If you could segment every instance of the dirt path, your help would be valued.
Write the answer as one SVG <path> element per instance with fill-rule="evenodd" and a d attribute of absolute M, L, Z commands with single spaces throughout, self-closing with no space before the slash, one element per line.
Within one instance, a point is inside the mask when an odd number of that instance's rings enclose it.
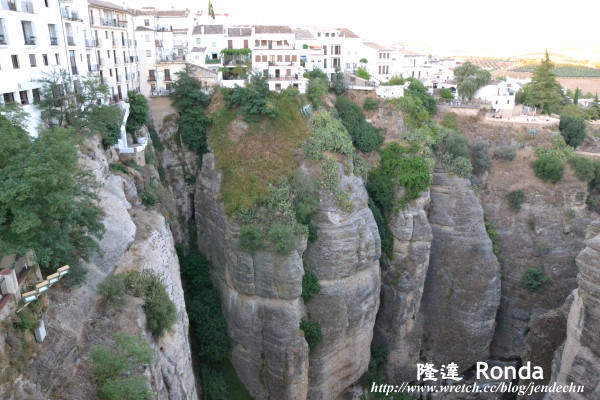
<path fill-rule="evenodd" d="M 576 151 L 576 155 L 577 154 L 589 157 L 595 157 L 600 158 L 600 153 L 585 152 L 581 151 Z"/>

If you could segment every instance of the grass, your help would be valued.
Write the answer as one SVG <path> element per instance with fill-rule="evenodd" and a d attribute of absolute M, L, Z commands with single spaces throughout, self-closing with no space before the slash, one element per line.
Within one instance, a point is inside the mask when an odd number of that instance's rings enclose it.
<path fill-rule="evenodd" d="M 554 67 L 553 73 L 559 77 L 600 77 L 600 69 L 591 68 L 582 66 L 577 66 L 566 64 L 559 64 Z M 531 64 L 514 68 L 510 71 L 521 72 L 528 72 L 532 73 L 537 66 L 537 64 Z"/>
<path fill-rule="evenodd" d="M 224 108 L 213 114 L 213 126 L 209 133 L 209 141 L 214 150 L 218 168 L 223 171 L 221 194 L 227 212 L 230 216 L 241 207 L 253 208 L 267 192 L 268 183 L 274 183 L 282 177 L 292 178 L 297 168 L 295 156 L 304 138 L 310 135 L 305 119 L 300 112 L 298 105 L 294 99 L 284 93 L 278 96 L 280 111 L 279 115 L 273 118 L 264 117 L 260 122 L 250 122 L 246 131 L 234 139 L 231 131 L 230 127 L 237 115 L 235 110 Z"/>

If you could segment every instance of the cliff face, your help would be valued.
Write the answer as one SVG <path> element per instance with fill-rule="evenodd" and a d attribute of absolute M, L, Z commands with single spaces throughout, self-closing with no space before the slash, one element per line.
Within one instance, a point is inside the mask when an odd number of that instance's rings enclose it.
<path fill-rule="evenodd" d="M 414 371 L 419 360 L 421 344 L 421 319 L 419 313 L 425 280 L 429 264 L 429 255 L 433 236 L 426 212 L 430 202 L 429 191 L 409 204 L 405 210 L 400 210 L 392 216 L 389 226 L 394 238 L 393 258 L 384 260 L 382 267 L 381 305 L 377 318 L 374 342 L 376 346 L 387 349 L 388 359 L 383 371 L 388 379 L 396 381 L 410 381 L 415 379 L 416 375 Z"/>
<path fill-rule="evenodd" d="M 600 398 L 600 338 L 599 334 L 600 320 L 600 260 L 600 220 L 596 220 L 589 225 L 585 241 L 586 247 L 577 255 L 576 262 L 580 272 L 577 277 L 578 287 L 574 292 L 567 321 L 567 333 L 565 342 L 557 352 L 553 365 L 553 372 L 551 381 L 555 381 L 561 385 L 569 385 L 572 381 L 573 385 L 584 385 L 585 389 L 583 393 L 563 393 L 547 394 L 545 398 L 549 400 L 568 399 L 593 399 Z"/>
<path fill-rule="evenodd" d="M 489 347 L 494 333 L 496 313 L 500 300 L 500 266 L 492 250 L 492 244 L 485 229 L 482 207 L 471 189 L 469 180 L 456 177 L 449 177 L 446 173 L 435 172 L 431 195 L 429 219 L 433 233 L 429 266 L 425 283 L 421 309 L 423 321 L 423 355 L 437 364 L 452 362 L 457 363 L 462 371 L 469 368 L 476 362 L 488 359 L 490 354 Z"/>
<path fill-rule="evenodd" d="M 223 203 L 219 201 L 221 174 L 216 170 L 214 154 L 206 154 L 203 159 L 202 170 L 197 182 L 196 197 L 199 248 L 212 263 L 214 276 L 221 293 L 224 314 L 227 321 L 229 334 L 234 342 L 232 361 L 241 380 L 255 399 L 334 399 L 348 386 L 355 382 L 368 367 L 372 331 L 379 302 L 379 237 L 373 217 L 367 206 L 367 196 L 361 180 L 355 177 L 343 177 L 342 186 L 351 191 L 354 211 L 346 214 L 335 207 L 329 194 L 321 192 L 321 205 L 312 222 L 318 227 L 318 240 L 307 245 L 306 239 L 299 240 L 297 249 L 287 256 L 280 256 L 268 248 L 251 255 L 241 250 L 237 242 L 239 227 L 225 216 Z M 307 318 L 320 323 L 323 339 L 310 352 L 299 326 L 301 321 Z M 305 306 L 301 297 L 304 268 L 318 277 L 321 288 L 320 293 Z"/>
<path fill-rule="evenodd" d="M 335 208 L 331 194 L 322 189 L 319 209 L 311 219 L 317 228 L 318 238 L 309 244 L 304 256 L 304 267 L 318 278 L 321 290 L 307 305 L 308 318 L 320 323 L 323 339 L 310 351 L 309 366 L 309 399 L 334 399 L 346 388 L 358 380 L 368 367 L 374 323 L 379 305 L 379 297 L 381 284 L 379 262 L 381 244 L 377 226 L 368 205 L 367 193 L 360 178 L 352 176 L 343 178 L 341 186 L 350 193 L 354 209 L 350 214 Z"/>
<path fill-rule="evenodd" d="M 156 361 L 146 372 L 153 390 L 162 398 L 172 400 L 198 399 L 195 380 L 191 366 L 191 354 L 187 337 L 188 323 L 179 276 L 179 266 L 174 250 L 173 238 L 161 215 L 153 211 L 144 211 L 139 205 L 135 186 L 129 176 L 109 174 L 108 169 L 108 160 L 98 141 L 87 141 L 82 162 L 92 170 L 102 185 L 99 195 L 104 215 L 103 221 L 106 231 L 100 243 L 102 254 L 94 256 L 85 266 L 88 271 L 86 282 L 83 286 L 66 290 L 53 289 L 48 291 L 50 307 L 44 317 L 48 336 L 41 345 L 23 374 L 16 380 L 0 387 L 0 397 L 4 399 L 45 399 L 49 398 L 74 399 L 93 399 L 97 397 L 88 360 L 90 347 L 96 344 L 104 343 L 120 330 L 142 335 L 154 347 Z M 145 317 L 140 299 L 132 298 L 123 310 L 113 310 L 104 306 L 98 296 L 97 285 L 117 269 L 147 269 L 153 270 L 162 277 L 171 298 L 176 303 L 179 319 L 173 329 L 156 343 L 145 329 Z M 109 150 L 108 157 L 115 157 Z"/>

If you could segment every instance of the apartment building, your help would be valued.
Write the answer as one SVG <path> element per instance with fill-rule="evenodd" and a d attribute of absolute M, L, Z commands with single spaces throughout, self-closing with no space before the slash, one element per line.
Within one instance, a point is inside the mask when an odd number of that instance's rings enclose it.
<path fill-rule="evenodd" d="M 350 30 L 346 28 L 337 28 L 309 26 L 308 30 L 316 39 L 316 45 L 323 45 L 323 61 L 321 69 L 331 78 L 338 68 L 343 71 L 353 71 L 357 69 L 359 65 L 359 61 L 362 57 L 362 52 L 364 48 L 362 39 Z"/>
<path fill-rule="evenodd" d="M 128 90 L 139 90 L 138 58 L 134 38 L 134 25 L 133 21 L 134 11 L 115 4 L 98 0 L 89 0 L 89 21 L 93 47 L 89 46 L 95 54 L 90 54 L 90 62 L 96 61 L 98 74 L 104 82 L 108 85 L 111 97 L 115 101 L 126 98 Z"/>
<path fill-rule="evenodd" d="M 267 74 L 269 78 L 269 86 L 270 90 L 279 91 L 291 86 L 299 89 L 302 94 L 306 89 L 307 79 L 303 77 L 303 69 L 300 64 L 300 60 L 301 50 L 296 47 L 295 34 L 293 30 L 288 26 L 262 25 L 257 25 L 252 27 L 253 33 L 250 45 L 252 52 L 252 65 L 254 71 Z"/>
<path fill-rule="evenodd" d="M 367 61 L 365 67 L 374 80 L 381 83 L 386 82 L 395 74 L 395 63 L 398 57 L 396 56 L 395 52 L 392 48 L 370 41 L 366 41 L 363 43 L 364 47 L 362 51 L 363 56 Z"/>
<path fill-rule="evenodd" d="M 325 56 L 324 55 L 324 45 L 316 40 L 316 37 L 307 29 L 296 28 L 295 33 L 295 39 L 297 47 L 300 49 L 300 65 L 307 70 L 319 69 L 323 69 Z"/>
<path fill-rule="evenodd" d="M 192 54 L 190 62 L 194 64 L 211 70 L 218 71 L 222 66 L 222 60 L 220 54 L 222 49 L 226 47 L 225 34 L 225 29 L 223 24 L 203 24 L 194 26 L 190 33 L 190 38 L 188 42 L 188 46 Z"/>
<path fill-rule="evenodd" d="M 68 68 L 67 38 L 63 34 L 60 6 L 58 0 L 29 0 L 25 1 L 7 0 L 1 0 L 0 19 L 0 92 L 2 102 L 18 102 L 31 114 L 28 130 L 30 134 L 37 135 L 36 127 L 39 123 L 39 114 L 32 103 L 40 98 L 40 90 L 41 84 L 36 80 L 52 72 L 53 68 Z"/>

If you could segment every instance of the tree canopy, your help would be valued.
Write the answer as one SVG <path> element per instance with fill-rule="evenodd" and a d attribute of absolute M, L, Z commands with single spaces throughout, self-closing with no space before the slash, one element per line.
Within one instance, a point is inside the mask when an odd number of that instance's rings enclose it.
<path fill-rule="evenodd" d="M 95 191 L 97 184 L 91 173 L 79 165 L 76 144 L 77 136 L 70 131 L 59 127 L 40 133 L 39 137 L 32 141 L 26 132 L 0 116 L 0 256 L 13 254 L 22 255 L 31 250 L 35 251 L 39 263 L 44 267 L 54 269 L 66 263 L 76 265 L 79 258 L 85 259 L 100 248 L 94 238 L 100 239 L 105 230 L 101 221 L 102 211 L 98 206 Z"/>
<path fill-rule="evenodd" d="M 544 58 L 533 72 L 532 81 L 524 87 L 523 101 L 524 104 L 541 108 L 542 112 L 547 114 L 559 111 L 563 97 L 561 86 L 556 79 L 554 72 L 554 65 L 550 60 L 547 50 Z"/>
<path fill-rule="evenodd" d="M 458 94 L 463 98 L 472 99 L 478 89 L 486 85 L 490 82 L 491 78 L 490 72 L 468 61 L 467 61 L 462 65 L 455 68 L 454 73 L 457 83 Z"/>
<path fill-rule="evenodd" d="M 127 132 L 134 132 L 141 128 L 147 121 L 148 117 L 148 104 L 147 100 L 143 95 L 138 93 L 134 91 L 129 91 L 128 96 L 130 107 L 130 113 L 127 122 L 126 128 Z"/>

